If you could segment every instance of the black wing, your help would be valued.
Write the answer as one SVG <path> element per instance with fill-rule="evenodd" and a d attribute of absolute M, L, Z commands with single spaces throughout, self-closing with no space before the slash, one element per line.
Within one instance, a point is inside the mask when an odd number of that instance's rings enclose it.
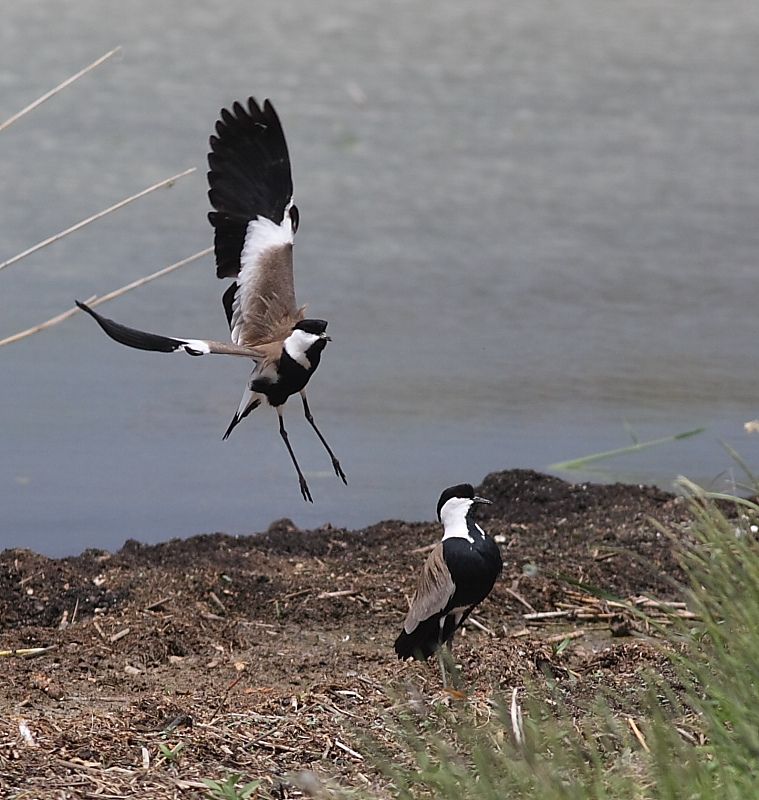
<path fill-rule="evenodd" d="M 216 124 L 216 134 L 210 137 L 211 151 L 208 156 L 209 201 L 216 211 L 209 213 L 209 220 L 216 230 L 214 240 L 218 278 L 236 277 L 240 270 L 240 258 L 249 222 L 260 216 L 280 225 L 292 197 L 293 190 L 288 149 L 280 121 L 271 103 L 266 99 L 262 109 L 251 96 L 246 107 L 236 101 L 231 110 L 223 109 Z M 291 205 L 289 212 L 293 221 L 293 231 L 297 226 L 297 210 Z"/>
<path fill-rule="evenodd" d="M 102 316 L 81 301 L 76 301 L 76 305 L 95 319 L 98 324 L 109 337 L 122 344 L 137 349 L 169 353 L 183 351 L 190 355 L 197 356 L 213 353 L 243 356 L 258 359 L 262 357 L 261 352 L 253 348 L 247 348 L 228 343 L 197 339 L 182 339 L 169 337 L 133 329 Z"/>

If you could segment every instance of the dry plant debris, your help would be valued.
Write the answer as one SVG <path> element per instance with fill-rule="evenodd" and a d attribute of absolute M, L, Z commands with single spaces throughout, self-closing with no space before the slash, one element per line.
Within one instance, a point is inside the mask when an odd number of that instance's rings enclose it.
<path fill-rule="evenodd" d="M 0 660 L 0 786 L 3 796 L 46 798 L 103 796 L 167 798 L 208 797 L 203 779 L 223 780 L 231 772 L 263 780 L 264 791 L 275 797 L 301 797 L 286 776 L 304 771 L 354 787 L 369 786 L 390 795 L 372 764 L 371 740 L 393 749 L 386 722 L 403 695 L 436 703 L 465 702 L 489 715 L 495 695 L 511 703 L 518 731 L 525 680 L 540 686 L 549 673 L 572 711 L 579 713 L 605 688 L 618 698 L 615 712 L 634 723 L 645 669 L 667 670 L 667 657 L 654 628 L 688 612 L 675 584 L 681 576 L 670 542 L 650 520 L 677 527 L 686 521 L 685 507 L 677 498 L 649 487 L 573 485 L 530 471 L 491 474 L 477 491 L 495 501 L 482 523 L 499 541 L 505 561 L 504 575 L 456 644 L 455 655 L 465 677 L 466 696 L 458 701 L 441 690 L 437 664 L 398 663 L 391 645 L 401 623 L 425 547 L 440 537 L 437 524 L 385 522 L 354 532 L 326 527 L 306 533 L 283 519 L 258 536 L 203 535 L 147 547 L 131 540 L 118 552 L 88 551 L 77 557 L 55 560 L 21 549 L 0 553 L 0 617 L 3 621 Z M 577 585 L 592 585 L 621 600 L 600 599 Z"/>

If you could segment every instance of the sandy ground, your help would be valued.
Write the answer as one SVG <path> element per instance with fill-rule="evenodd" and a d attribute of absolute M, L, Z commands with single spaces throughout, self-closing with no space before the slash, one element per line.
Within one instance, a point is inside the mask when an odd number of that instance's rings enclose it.
<path fill-rule="evenodd" d="M 0 553 L 0 648 L 52 647 L 37 658 L 0 657 L 0 785 L 3 796 L 35 798 L 94 797 L 206 797 L 200 778 L 220 778 L 232 771 L 263 779 L 267 793 L 279 798 L 302 796 L 286 777 L 304 769 L 353 787 L 371 785 L 381 794 L 390 793 L 366 749 L 366 736 L 384 737 L 388 710 L 409 686 L 433 702 L 482 704 L 531 680 L 539 687 L 548 671 L 558 683 L 568 707 L 580 713 L 604 686 L 618 692 L 618 713 L 634 714 L 644 668 L 666 669 L 665 647 L 634 616 L 577 588 L 575 580 L 643 605 L 645 597 L 677 602 L 680 574 L 669 538 L 658 533 L 651 517 L 686 536 L 687 513 L 682 501 L 653 487 L 574 485 L 527 470 L 488 475 L 477 492 L 495 501 L 478 518 L 501 547 L 505 565 L 502 577 L 455 645 L 467 696 L 453 697 L 442 689 L 437 664 L 400 663 L 391 651 L 427 547 L 440 537 L 439 525 L 388 521 L 354 532 L 329 527 L 303 532 L 284 519 L 262 534 L 242 537 L 213 534 L 148 547 L 130 540 L 117 554 L 93 551 L 56 561 L 22 549 Z M 530 618 L 532 614 L 558 611 L 562 616 Z"/>

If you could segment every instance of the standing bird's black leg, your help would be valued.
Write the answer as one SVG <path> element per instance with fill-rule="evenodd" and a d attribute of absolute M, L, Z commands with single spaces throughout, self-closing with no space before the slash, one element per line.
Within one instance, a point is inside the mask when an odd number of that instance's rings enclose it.
<path fill-rule="evenodd" d="M 437 650 L 437 656 L 444 690 L 448 688 L 448 679 L 446 668 L 447 666 L 453 681 L 452 681 L 454 689 L 457 685 L 456 676 L 456 667 L 452 653 L 452 643 L 455 630 L 445 642 L 441 643 Z M 441 635 L 444 627 L 445 618 L 440 619 Z"/>
<path fill-rule="evenodd" d="M 447 664 L 451 678 L 451 684 L 453 689 L 458 691 L 461 687 L 461 678 L 460 669 L 455 660 L 453 654 L 453 641 L 455 634 L 455 630 L 454 633 L 441 649 L 445 650 L 444 658 Z"/>
<path fill-rule="evenodd" d="M 312 426 L 323 445 L 327 451 L 331 459 L 333 467 L 337 476 L 347 485 L 347 480 L 345 475 L 337 458 L 334 454 L 329 445 L 316 425 L 309 407 L 305 392 L 302 391 L 301 394 L 305 416 L 310 425 Z"/>
<path fill-rule="evenodd" d="M 437 655 L 440 673 L 441 676 L 443 689 L 447 689 L 447 679 L 445 667 L 445 657 L 442 648 L 438 650 Z"/>
<path fill-rule="evenodd" d="M 279 432 L 286 446 L 297 473 L 299 479 L 300 489 L 304 500 L 313 503 L 313 500 L 309 488 L 296 459 L 295 455 L 289 442 L 288 435 L 285 429 L 283 420 L 282 407 L 278 406 L 276 409 L 279 417 Z"/>
<path fill-rule="evenodd" d="M 443 688 L 457 691 L 461 691 L 462 682 L 460 668 L 455 661 L 452 650 L 452 638 L 440 645 L 436 652 Z"/>

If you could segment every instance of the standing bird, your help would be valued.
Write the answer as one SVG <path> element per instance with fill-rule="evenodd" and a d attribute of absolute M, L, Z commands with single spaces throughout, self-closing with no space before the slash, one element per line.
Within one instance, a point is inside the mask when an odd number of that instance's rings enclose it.
<path fill-rule="evenodd" d="M 442 539 L 431 552 L 422 570 L 403 628 L 394 645 L 398 657 L 425 660 L 445 644 L 450 648 L 455 633 L 476 606 L 486 598 L 492 589 L 502 569 L 502 559 L 499 547 L 473 520 L 472 511 L 475 504 L 492 502 L 476 495 L 471 484 L 460 484 L 444 489 L 437 504 L 437 515 L 444 528 Z M 445 673 L 441 659 L 441 671 L 445 683 Z"/>
<path fill-rule="evenodd" d="M 292 448 L 283 421 L 283 406 L 290 396 L 300 392 L 305 416 L 329 454 L 336 475 L 348 484 L 339 462 L 312 417 L 305 392 L 306 385 L 319 364 L 322 352 L 330 338 L 326 333 L 327 321 L 305 318 L 305 307 L 296 306 L 293 278 L 293 239 L 299 223 L 299 212 L 292 200 L 292 179 L 287 145 L 279 119 L 268 99 L 261 108 L 251 96 L 246 107 L 235 101 L 231 111 L 223 108 L 210 141 L 208 182 L 210 203 L 215 210 L 209 213 L 209 220 L 215 231 L 214 243 L 217 278 L 236 278 L 221 297 L 231 333 L 231 343 L 194 339 L 172 338 L 132 329 L 103 317 L 78 300 L 77 306 L 91 315 L 110 338 L 133 348 L 163 352 L 183 352 L 195 356 L 217 353 L 251 358 L 255 364 L 237 410 L 222 439 L 226 439 L 239 422 L 265 401 L 278 412 L 280 433 L 298 476 L 301 493 L 305 501 L 314 502 Z"/>

